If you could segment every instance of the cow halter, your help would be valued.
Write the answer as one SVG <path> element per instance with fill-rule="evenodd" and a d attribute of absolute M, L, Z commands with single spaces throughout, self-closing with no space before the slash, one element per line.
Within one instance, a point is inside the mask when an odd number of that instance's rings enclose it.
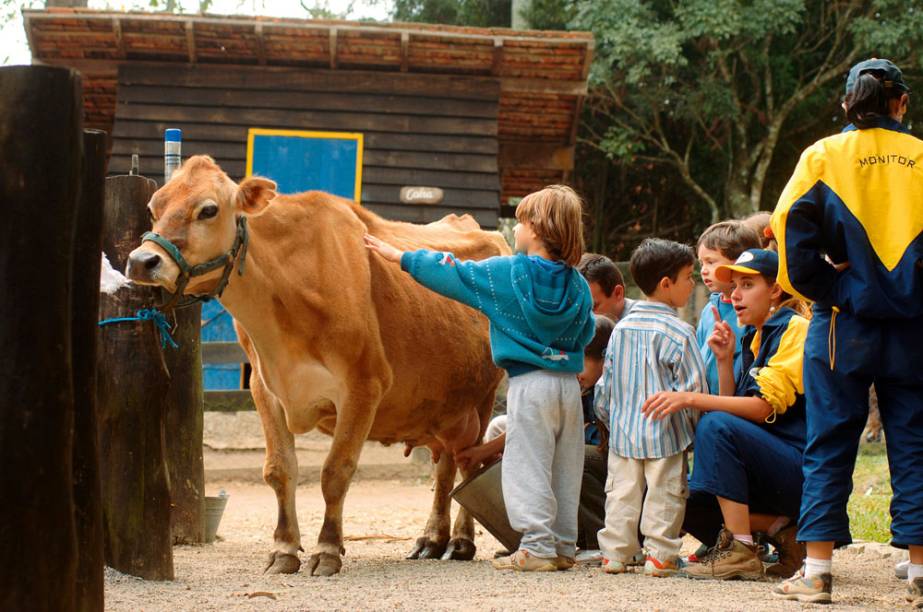
<path fill-rule="evenodd" d="M 142 235 L 142 242 L 154 242 L 168 253 L 180 269 L 180 274 L 177 279 L 174 293 L 162 308 L 189 306 L 200 301 L 207 301 L 216 297 L 220 298 L 229 281 L 235 262 L 239 262 L 237 271 L 239 276 L 243 276 L 248 243 L 247 221 L 245 216 L 239 215 L 237 219 L 237 230 L 234 242 L 230 250 L 208 261 L 191 267 L 178 248 L 170 241 L 157 233 L 149 231 Z M 184 291 L 190 280 L 194 277 L 204 275 L 223 266 L 224 270 L 219 282 L 211 292 L 204 294 L 198 294 L 191 296 L 187 301 L 180 302 Z"/>

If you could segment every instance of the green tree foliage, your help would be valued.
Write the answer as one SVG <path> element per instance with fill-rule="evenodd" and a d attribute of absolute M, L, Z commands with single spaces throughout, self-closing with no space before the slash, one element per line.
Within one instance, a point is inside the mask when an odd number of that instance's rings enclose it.
<path fill-rule="evenodd" d="M 597 43 L 582 141 L 616 162 L 666 165 L 706 209 L 711 220 L 723 215 L 740 216 L 763 208 L 764 198 L 776 195 L 782 186 L 768 184 L 780 145 L 796 136 L 834 131 L 833 119 L 848 67 L 868 56 L 890 57 L 909 69 L 920 67 L 919 49 L 923 40 L 923 8 L 891 0 L 856 1 L 816 0 L 686 0 L 680 1 L 595 0 L 574 2 L 576 13 L 568 27 L 593 31 Z"/>
<path fill-rule="evenodd" d="M 393 0 L 392 18 L 396 21 L 434 23 L 453 25 L 463 25 L 481 27 L 509 27 L 511 23 L 511 0 Z"/>

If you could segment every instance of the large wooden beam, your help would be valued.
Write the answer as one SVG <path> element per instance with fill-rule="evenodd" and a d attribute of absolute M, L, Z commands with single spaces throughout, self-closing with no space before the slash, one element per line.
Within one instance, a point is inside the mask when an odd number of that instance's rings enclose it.
<path fill-rule="evenodd" d="M 83 139 L 81 127 L 81 87 L 79 75 L 69 70 L 31 66 L 0 67 L 0 157 L 4 166 L 0 176 L 0 274 L 5 292 L 0 300 L 0 526 L 0 610 L 75 610 L 75 584 L 78 552 L 74 513 L 72 464 L 74 409 L 72 337 L 72 283 Z"/>
<path fill-rule="evenodd" d="M 169 385 L 166 391 L 165 427 L 168 434 L 165 440 L 167 462 L 170 474 L 171 512 L 171 530 L 174 544 L 192 544 L 205 542 L 205 499 L 203 449 L 203 388 L 201 346 L 201 305 L 195 305 L 173 311 L 176 326 L 173 336 L 179 347 L 165 353 L 164 357 L 169 373 Z"/>
<path fill-rule="evenodd" d="M 151 580 L 172 580 L 174 576 L 171 528 L 170 490 L 164 438 L 165 394 L 169 384 L 158 331 L 150 320 L 106 325 L 99 328 L 98 379 L 99 437 L 106 562 L 118 571 Z M 103 249 L 115 269 L 124 269 L 128 255 L 138 242 L 138 236 L 150 227 L 145 206 L 156 189 L 155 181 L 139 176 L 118 176 L 107 179 Z M 138 310 L 152 306 L 161 300 L 161 290 L 132 284 L 112 294 L 100 294 L 100 320 L 133 316 Z"/>
<path fill-rule="evenodd" d="M 73 267 L 73 372 L 75 403 L 73 460 L 75 516 L 78 556 L 75 602 L 79 612 L 102 611 L 104 607 L 104 543 L 99 468 L 96 367 L 101 239 L 103 215 L 107 150 L 107 133 L 99 130 L 84 130 L 84 159 L 80 200 L 77 211 L 77 226 Z"/>
<path fill-rule="evenodd" d="M 498 161 L 501 168 L 526 167 L 534 169 L 555 170 L 566 172 L 572 170 L 574 165 L 575 146 L 563 146 L 555 144 L 538 144 L 531 142 L 501 142 L 499 149 Z"/>

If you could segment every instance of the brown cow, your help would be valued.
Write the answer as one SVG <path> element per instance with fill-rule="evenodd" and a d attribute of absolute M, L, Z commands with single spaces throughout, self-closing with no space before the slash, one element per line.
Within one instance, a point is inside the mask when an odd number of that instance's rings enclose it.
<path fill-rule="evenodd" d="M 236 267 L 219 301 L 233 315 L 240 340 L 253 366 L 251 386 L 266 438 L 265 481 L 275 490 L 279 506 L 274 548 L 266 571 L 291 574 L 299 569 L 300 538 L 294 497 L 298 473 L 293 435 L 317 429 L 334 437 L 320 477 L 327 512 L 310 562 L 311 575 L 332 575 L 341 569 L 343 501 L 365 440 L 430 447 L 439 458 L 435 468 L 435 496 L 430 518 L 410 557 L 474 558 L 473 519 L 462 509 L 450 534 L 450 493 L 457 470 L 451 452 L 476 443 L 484 433 L 501 373 L 491 362 L 487 320 L 476 311 L 427 291 L 397 267 L 369 254 L 362 244 L 366 231 L 404 249 L 427 248 L 450 250 L 462 258 L 475 259 L 510 253 L 499 233 L 480 231 L 473 219 L 454 217 L 425 226 L 385 221 L 353 202 L 321 192 L 276 197 L 273 181 L 251 177 L 236 185 L 208 156 L 191 157 L 165 186 L 156 192 L 149 203 L 155 233 L 176 247 L 190 267 L 233 253 L 226 258 Z M 130 254 L 127 275 L 134 281 L 175 290 L 181 270 L 168 244 L 146 241 Z M 185 294 L 214 294 L 222 274 L 221 268 L 190 279 Z M 249 243 L 241 251 L 231 247 L 240 231 L 240 215 L 249 217 Z"/>

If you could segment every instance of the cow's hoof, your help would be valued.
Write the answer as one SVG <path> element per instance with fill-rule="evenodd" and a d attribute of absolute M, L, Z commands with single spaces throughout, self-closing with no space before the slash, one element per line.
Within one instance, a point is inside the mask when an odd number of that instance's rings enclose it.
<path fill-rule="evenodd" d="M 421 537 L 416 540 L 414 548 L 406 558 L 411 560 L 420 559 L 440 559 L 446 550 L 446 544 L 438 542 L 426 537 Z"/>
<path fill-rule="evenodd" d="M 272 574 L 293 574 L 299 571 L 301 563 L 297 555 L 277 551 L 273 551 L 269 556 L 267 564 L 263 573 Z"/>
<path fill-rule="evenodd" d="M 472 540 L 465 538 L 452 538 L 449 542 L 444 554 L 441 557 L 442 560 L 457 560 L 468 561 L 474 559 L 476 552 L 476 546 Z"/>
<path fill-rule="evenodd" d="M 342 562 L 339 556 L 323 552 L 311 554 L 308 563 L 311 576 L 322 577 L 328 577 L 339 573 L 342 567 Z"/>

